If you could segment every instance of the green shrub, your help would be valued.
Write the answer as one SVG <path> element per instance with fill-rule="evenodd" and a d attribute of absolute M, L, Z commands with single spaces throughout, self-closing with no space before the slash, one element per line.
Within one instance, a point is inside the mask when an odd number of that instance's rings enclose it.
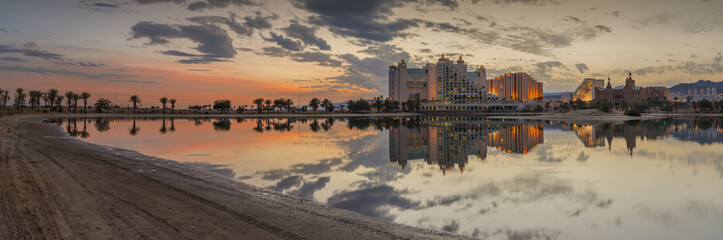
<path fill-rule="evenodd" d="M 639 116 L 637 117 L 641 116 L 640 111 L 639 111 L 635 109 L 629 109 L 624 112 L 625 115 L 632 116 Z"/>

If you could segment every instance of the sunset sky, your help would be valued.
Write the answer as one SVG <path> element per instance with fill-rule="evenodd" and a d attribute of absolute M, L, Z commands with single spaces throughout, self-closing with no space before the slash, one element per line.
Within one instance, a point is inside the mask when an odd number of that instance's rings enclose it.
<path fill-rule="evenodd" d="M 178 105 L 205 104 L 218 98 L 231 99 L 234 106 L 248 104 L 256 97 L 272 98 L 285 97 L 305 103 L 312 97 L 329 98 L 337 102 L 355 98 L 387 95 L 388 65 L 403 59 L 415 66 L 434 61 L 443 53 L 456 59 L 460 54 L 470 66 L 484 65 L 488 70 L 488 78 L 508 72 L 525 71 L 544 83 L 545 92 L 571 91 L 586 77 L 611 78 L 614 85 L 622 85 L 629 70 L 639 86 L 666 86 L 703 79 L 723 81 L 723 0 L 582 1 L 548 0 L 250 0 L 47 0 L 3 0 L 0 4 L 0 89 L 22 88 L 45 90 L 58 87 L 61 91 L 91 91 L 95 97 L 106 97 L 125 105 L 130 94 L 139 94 L 147 104 L 158 105 L 157 99 L 166 96 L 178 99 Z"/>

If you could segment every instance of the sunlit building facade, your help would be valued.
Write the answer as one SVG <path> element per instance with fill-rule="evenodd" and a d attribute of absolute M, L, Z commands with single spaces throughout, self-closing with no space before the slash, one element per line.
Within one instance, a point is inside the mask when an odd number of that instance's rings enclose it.
<path fill-rule="evenodd" d="M 615 89 L 611 87 L 610 79 L 608 79 L 608 85 L 604 88 L 595 88 L 593 91 L 593 100 L 606 101 L 617 103 L 627 102 L 635 100 L 640 100 L 653 99 L 657 98 L 661 100 L 666 99 L 671 100 L 670 90 L 665 87 L 637 87 L 635 84 L 635 80 L 632 79 L 632 73 L 629 73 L 629 77 L 625 80 L 625 86 L 621 89 Z"/>
<path fill-rule="evenodd" d="M 543 93 L 543 84 L 526 73 L 522 72 L 520 73 L 510 73 L 496 77 L 495 79 L 487 80 L 487 86 L 490 93 L 498 95 L 501 99 L 521 102 L 525 102 L 529 100 L 535 100 L 542 99 Z"/>
<path fill-rule="evenodd" d="M 604 88 L 604 79 L 585 78 L 582 82 L 578 87 L 572 94 L 571 98 L 569 99 L 574 101 L 578 99 L 585 101 L 589 101 L 593 100 L 593 93 L 594 89 L 600 89 Z"/>
<path fill-rule="evenodd" d="M 423 101 L 432 101 L 463 102 L 469 100 L 477 100 L 487 98 L 486 85 L 486 71 L 484 67 L 480 67 L 473 72 L 468 72 L 467 66 L 460 55 L 457 61 L 450 60 L 443 55 L 436 64 L 427 63 L 424 68 L 408 68 L 406 63 L 403 59 L 398 63 L 392 64 L 389 68 L 389 95 L 391 100 L 402 102 L 412 99 Z"/>

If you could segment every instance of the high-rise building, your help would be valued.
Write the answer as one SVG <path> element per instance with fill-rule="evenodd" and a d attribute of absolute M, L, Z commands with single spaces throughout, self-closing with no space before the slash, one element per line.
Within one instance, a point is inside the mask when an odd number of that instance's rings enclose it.
<path fill-rule="evenodd" d="M 494 78 L 496 79 L 487 80 L 487 85 L 490 93 L 497 94 L 501 98 L 505 100 L 509 100 L 523 102 L 530 100 L 534 100 L 541 99 L 543 95 L 543 84 L 537 81 L 526 73 L 522 72 L 520 73 L 510 73 Z"/>
<path fill-rule="evenodd" d="M 474 72 L 467 72 L 467 66 L 461 56 L 456 62 L 446 58 L 443 54 L 436 64 L 427 63 L 423 68 L 408 68 L 406 63 L 403 59 L 399 63 L 392 64 L 389 68 L 389 95 L 391 100 L 403 102 L 409 99 L 432 101 L 439 101 L 454 102 L 475 99 L 484 99 L 487 95 L 485 84 L 486 84 L 486 71 L 484 67 L 480 67 Z"/>
<path fill-rule="evenodd" d="M 569 99 L 574 101 L 578 99 L 585 101 L 591 101 L 593 98 L 593 90 L 596 88 L 604 88 L 604 81 L 605 80 L 601 79 L 585 78 L 572 95 L 573 96 Z"/>

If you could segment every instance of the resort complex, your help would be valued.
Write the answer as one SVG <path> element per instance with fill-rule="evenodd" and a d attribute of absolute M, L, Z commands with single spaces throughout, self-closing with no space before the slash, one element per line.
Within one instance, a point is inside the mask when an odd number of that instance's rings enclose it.
<path fill-rule="evenodd" d="M 422 111 L 508 111 L 520 110 L 525 107 L 525 102 L 538 101 L 542 100 L 543 85 L 527 74 L 523 73 L 506 74 L 490 80 L 485 79 L 487 75 L 485 67 L 481 66 L 473 72 L 468 72 L 468 67 L 460 55 L 457 61 L 453 61 L 442 55 L 436 64 L 427 63 L 423 68 L 408 68 L 405 60 L 392 64 L 389 68 L 389 94 L 391 100 L 402 102 L 409 100 L 421 101 Z"/>

